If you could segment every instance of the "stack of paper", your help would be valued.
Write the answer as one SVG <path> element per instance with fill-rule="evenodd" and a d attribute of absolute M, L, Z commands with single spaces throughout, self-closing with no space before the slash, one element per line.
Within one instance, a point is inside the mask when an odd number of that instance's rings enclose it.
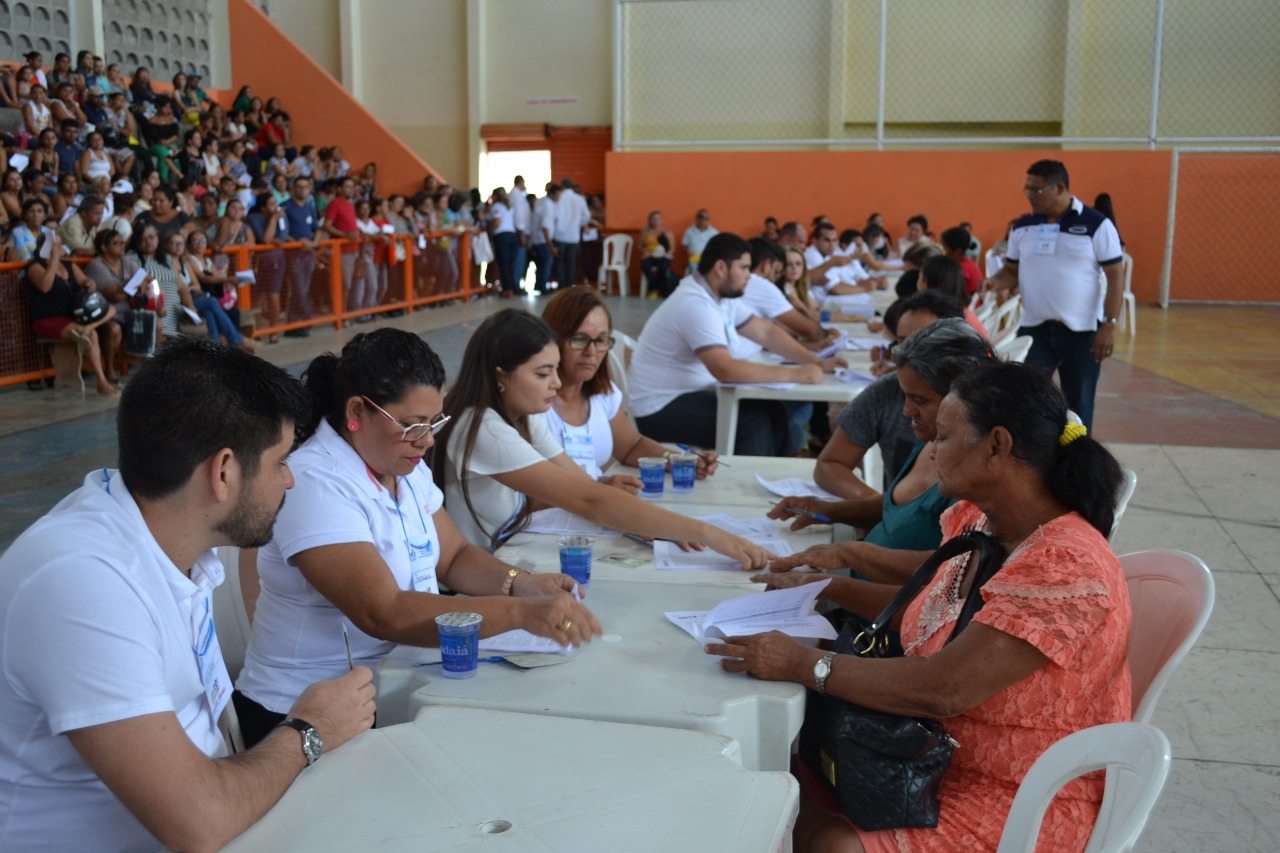
<path fill-rule="evenodd" d="M 561 508 L 553 507 L 532 513 L 528 526 L 520 532 L 563 536 L 574 535 L 599 536 L 617 536 L 618 532 L 598 525 L 588 520 L 577 516 Z"/>
<path fill-rule="evenodd" d="M 837 496 L 817 486 L 815 482 L 798 478 L 784 478 L 772 481 L 766 480 L 757 473 L 756 477 L 761 486 L 771 493 L 780 497 L 816 497 L 831 500 L 840 500 Z"/>
<path fill-rule="evenodd" d="M 760 592 L 721 602 L 710 611 L 685 611 L 664 613 L 669 620 L 700 642 L 735 636 L 747 636 L 776 630 L 794 637 L 834 640 L 837 634 L 827 619 L 812 612 L 814 603 L 822 590 L 830 583 L 828 579 L 792 588 Z"/>
<path fill-rule="evenodd" d="M 792 382 L 768 383 L 754 383 L 746 382 L 744 383 L 718 383 L 719 387 L 727 388 L 736 387 L 750 387 L 780 389 L 788 389 L 796 387 L 798 383 Z"/>
<path fill-rule="evenodd" d="M 654 543 L 654 561 L 658 569 L 671 571 L 696 570 L 741 571 L 741 564 L 736 560 L 709 549 L 702 551 L 683 551 L 674 542 L 659 540 Z M 774 523 L 767 518 L 734 519 L 723 513 L 700 518 L 699 520 L 746 539 L 776 555 L 789 556 L 794 553 L 789 543 L 783 539 Z"/>
<path fill-rule="evenodd" d="M 852 370 L 848 368 L 838 367 L 834 372 L 835 377 L 839 380 L 846 383 L 854 385 L 868 384 L 873 382 L 877 378 L 871 375 Z"/>
<path fill-rule="evenodd" d="M 491 637 L 478 640 L 480 654 L 511 653 L 555 653 L 566 654 L 573 651 L 573 646 L 562 646 L 553 640 L 535 635 L 523 629 L 515 629 Z"/>
<path fill-rule="evenodd" d="M 888 345 L 888 341 L 883 338 L 877 337 L 869 337 L 847 336 L 844 341 L 845 345 L 848 350 L 860 351 L 870 350 L 876 347 L 883 347 Z"/>

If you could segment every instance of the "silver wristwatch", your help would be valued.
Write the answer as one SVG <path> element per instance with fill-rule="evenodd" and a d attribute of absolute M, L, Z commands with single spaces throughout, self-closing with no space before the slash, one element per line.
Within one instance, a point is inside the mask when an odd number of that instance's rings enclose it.
<path fill-rule="evenodd" d="M 277 725 L 296 729 L 302 736 L 302 749 L 308 766 L 314 764 L 321 756 L 323 752 L 323 740 L 320 733 L 315 727 L 303 720 L 295 718 L 287 718 Z"/>
<path fill-rule="evenodd" d="M 837 653 L 831 650 L 815 663 L 813 672 L 814 672 L 815 687 L 818 693 L 823 696 L 827 696 L 825 687 L 827 679 L 832 671 L 832 663 Z"/>

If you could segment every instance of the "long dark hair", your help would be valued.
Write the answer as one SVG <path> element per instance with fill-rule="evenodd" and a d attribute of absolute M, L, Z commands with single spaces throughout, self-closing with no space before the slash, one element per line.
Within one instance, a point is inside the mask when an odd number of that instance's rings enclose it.
<path fill-rule="evenodd" d="M 460 445 L 453 454 L 455 468 L 467 510 L 480 528 L 495 542 L 504 530 L 486 531 L 474 508 L 466 478 L 485 410 L 490 409 L 528 441 L 530 436 L 527 416 L 514 417 L 507 408 L 498 387 L 498 369 L 509 374 L 550 344 L 558 344 L 556 333 L 544 320 L 523 310 L 511 308 L 494 313 L 479 326 L 468 342 L 456 381 L 445 395 L 444 412 L 452 417 L 439 436 L 431 453 L 431 467 L 437 484 L 444 489 L 444 461 L 453 433 L 467 412 L 473 412 Z M 519 530 L 527 521 L 531 511 L 526 501 L 516 518 L 505 530 Z"/>
<path fill-rule="evenodd" d="M 562 288 L 550 299 L 543 312 L 542 317 L 562 341 L 575 334 L 588 315 L 598 307 L 604 310 L 612 334 L 612 320 L 610 312 L 594 287 L 575 286 L 567 288 Z M 584 385 L 583 392 L 586 397 L 609 393 L 612 385 L 608 355 L 602 360 L 595 374 Z M 563 360 L 559 369 L 562 382 L 565 377 Z"/>
<path fill-rule="evenodd" d="M 1040 370 L 1023 364 L 994 362 L 968 371 L 953 382 L 950 392 L 965 406 L 967 422 L 975 432 L 985 435 L 998 426 L 1007 430 L 1012 438 L 1012 453 L 1039 473 L 1052 496 L 1060 503 L 1077 512 L 1106 538 L 1114 525 L 1115 504 L 1123 481 L 1123 469 L 1111 453 L 1091 436 L 1082 436 L 1064 445 L 1059 442 L 1069 418 L 1066 400 L 1055 384 Z"/>
<path fill-rule="evenodd" d="M 311 414 L 301 430 L 302 441 L 313 435 L 323 417 L 338 432 L 344 430 L 346 402 L 353 396 L 365 396 L 379 406 L 398 403 L 411 388 L 425 386 L 441 390 L 445 381 L 445 370 L 439 357 L 422 338 L 409 332 L 392 328 L 383 328 L 357 335 L 344 346 L 339 357 L 327 352 L 313 359 L 301 378 L 311 402 Z"/>

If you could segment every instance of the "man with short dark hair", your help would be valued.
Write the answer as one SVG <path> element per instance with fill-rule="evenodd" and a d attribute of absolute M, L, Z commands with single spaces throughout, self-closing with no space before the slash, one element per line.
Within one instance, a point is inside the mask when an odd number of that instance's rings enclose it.
<path fill-rule="evenodd" d="M 688 227 L 682 236 L 682 245 L 687 252 L 689 261 L 686 274 L 696 271 L 699 267 L 699 262 L 702 251 L 710 239 L 719 233 L 710 223 L 709 211 L 705 209 L 699 209 L 696 214 L 694 224 Z"/>
<path fill-rule="evenodd" d="M 284 371 L 239 350 L 194 337 L 180 337 L 168 342 L 139 368 L 122 395 L 117 414 L 120 470 L 93 470 L 80 487 L 19 537 L 0 561 L 0 735 L 0 848 L 8 850 L 219 849 L 266 813 L 306 766 L 371 726 L 374 712 L 372 673 L 362 666 L 338 680 L 314 683 L 293 705 L 290 720 L 249 752 L 229 758 L 217 722 L 231 694 L 231 683 L 214 630 L 211 596 L 225 572 L 213 550 L 224 543 L 249 549 L 269 542 L 276 515 L 293 480 L 287 464 L 297 422 L 308 413 L 304 390 Z"/>
<path fill-rule="evenodd" d="M 1041 159 L 1028 168 L 1023 190 L 1033 211 L 1017 219 L 1011 227 L 1004 267 L 983 285 L 1005 295 L 1017 287 L 1022 299 L 1019 335 L 1030 335 L 1034 340 L 1026 362 L 1052 375 L 1056 370 L 1069 406 L 1091 430 L 1095 395 L 1102 361 L 1113 355 L 1115 332 L 1123 297 L 1122 249 L 1115 225 L 1098 211 L 1085 205 L 1069 191 L 1069 176 L 1063 162 Z M 1105 276 L 1105 289 L 1098 271 Z"/>
<path fill-rule="evenodd" d="M 58 156 L 59 162 L 59 175 L 76 174 L 78 161 L 85 147 L 78 141 L 81 125 L 73 119 L 68 119 L 61 122 L 59 126 L 59 137 L 54 149 Z"/>
<path fill-rule="evenodd" d="M 336 181 L 337 195 L 327 205 L 324 212 L 323 228 L 330 237 L 344 238 L 348 241 L 341 246 L 340 261 L 344 300 L 350 294 L 357 256 L 358 245 L 355 241 L 359 237 L 358 222 L 352 200 L 355 193 L 355 183 L 353 177 L 347 176 Z M 362 307 L 352 304 L 351 309 Z"/>
<path fill-rule="evenodd" d="M 70 250 L 72 255 L 78 257 L 91 257 L 96 254 L 94 239 L 101 228 L 105 207 L 104 200 L 95 196 L 85 196 L 76 212 L 58 227 L 58 233 L 66 247 Z"/>
<path fill-rule="evenodd" d="M 837 251 L 837 227 L 828 222 L 821 222 L 815 227 L 813 244 L 804 250 L 805 263 L 808 268 L 811 297 L 820 304 L 827 296 L 867 293 L 870 288 L 859 283 L 869 279 L 870 275 L 856 259 Z"/>
<path fill-rule="evenodd" d="M 286 250 L 286 267 L 288 278 L 292 285 L 293 296 L 289 304 L 289 318 L 290 322 L 310 319 L 312 314 L 309 293 L 310 286 L 315 264 L 315 251 L 317 244 L 317 233 L 321 227 L 312 197 L 312 178 L 304 176 L 298 176 L 290 189 L 290 196 L 282 206 L 287 226 L 289 243 L 302 242 L 304 247 Z M 285 337 L 308 337 L 311 329 L 302 327 L 284 331 Z"/>
<path fill-rule="evenodd" d="M 629 370 L 629 394 L 641 433 L 659 441 L 679 441 L 706 448 L 715 444 L 717 403 L 715 383 L 822 382 L 822 374 L 846 363 L 837 357 L 822 362 L 778 326 L 755 314 L 741 299 L 751 273 L 750 244 L 735 234 L 721 233 L 709 239 L 702 252 L 701 270 L 688 275 L 644 324 Z M 779 455 L 785 450 L 788 434 L 786 410 L 777 401 L 745 400 L 740 403 L 735 452 L 745 455 Z M 745 361 L 733 355 L 738 336 L 743 336 L 797 364 L 793 367 Z"/>
<path fill-rule="evenodd" d="M 590 221 L 591 216 L 586 200 L 575 190 L 571 179 L 565 178 L 561 183 L 561 192 L 555 203 L 556 217 L 551 252 L 555 259 L 553 278 L 558 287 L 569 287 L 577 282 L 577 258 L 580 247 L 583 227 Z"/>
<path fill-rule="evenodd" d="M 981 284 L 984 277 L 974 261 L 969 257 L 969 249 L 972 238 L 970 231 L 962 225 L 944 230 L 941 236 L 941 242 L 946 256 L 955 260 L 959 263 L 966 282 L 965 287 L 966 293 L 971 297 L 976 293 Z"/>

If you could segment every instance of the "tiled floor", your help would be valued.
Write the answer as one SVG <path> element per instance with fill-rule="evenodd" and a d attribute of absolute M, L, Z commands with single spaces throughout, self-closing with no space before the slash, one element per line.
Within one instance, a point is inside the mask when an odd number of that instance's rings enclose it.
<path fill-rule="evenodd" d="M 1177 306 L 1169 311 L 1140 309 L 1138 338 L 1121 338 L 1116 360 L 1104 368 L 1096 420 L 1097 433 L 1139 477 L 1138 488 L 1115 541 L 1117 553 L 1152 548 L 1176 548 L 1199 555 L 1214 571 L 1218 600 L 1206 633 L 1170 683 L 1153 720 L 1170 736 L 1175 760 L 1173 772 L 1138 850 L 1225 853 L 1280 850 L 1280 575 L 1275 559 L 1280 543 L 1280 355 L 1274 336 L 1280 309 Z M 21 388 L 0 395 L 0 548 L 81 481 L 86 471 L 114 463 L 114 402 L 55 392 L 31 393 Z M 427 311 L 389 322 L 422 333 L 441 355 L 451 376 L 456 372 L 464 346 L 477 323 L 500 305 L 488 300 Z M 316 332 L 312 337 L 259 348 L 264 357 L 298 371 L 316 353 L 340 347 L 356 330 Z M 635 336 L 656 302 L 611 299 L 617 327 Z"/>

